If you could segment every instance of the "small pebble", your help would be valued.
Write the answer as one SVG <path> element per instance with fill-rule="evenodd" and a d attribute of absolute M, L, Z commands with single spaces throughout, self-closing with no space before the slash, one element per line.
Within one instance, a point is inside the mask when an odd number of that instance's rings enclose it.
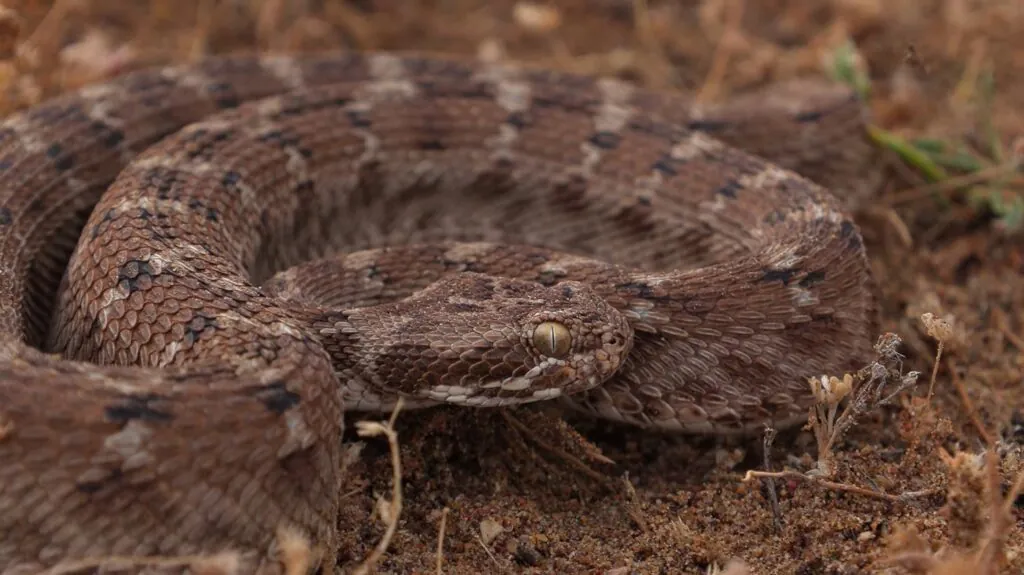
<path fill-rule="evenodd" d="M 488 545 L 492 543 L 497 536 L 501 534 L 504 530 L 500 523 L 490 518 L 481 520 L 479 528 L 482 541 Z"/>
<path fill-rule="evenodd" d="M 538 564 L 541 558 L 540 554 L 529 541 L 525 540 L 519 541 L 513 554 L 515 561 L 521 565 L 530 566 L 534 566 Z"/>
<path fill-rule="evenodd" d="M 513 9 L 513 17 L 516 23 L 523 28 L 532 32 L 541 33 L 547 33 L 552 31 L 559 27 L 561 23 L 561 14 L 557 9 L 551 6 L 530 2 L 518 2 Z"/>

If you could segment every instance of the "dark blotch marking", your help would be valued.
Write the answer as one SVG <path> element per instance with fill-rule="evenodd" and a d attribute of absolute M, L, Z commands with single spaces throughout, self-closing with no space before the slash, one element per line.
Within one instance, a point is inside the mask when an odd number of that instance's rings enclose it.
<path fill-rule="evenodd" d="M 484 82 L 478 82 L 470 81 L 470 77 L 462 76 L 456 82 L 452 82 L 447 79 L 436 79 L 436 71 L 431 71 L 435 73 L 428 73 L 433 78 L 422 78 L 415 80 L 416 86 L 421 95 L 428 99 L 433 100 L 454 96 L 461 99 L 482 100 L 490 100 L 494 98 L 494 91 Z M 410 72 L 410 76 L 415 76 L 415 72 Z"/>
<path fill-rule="evenodd" d="M 672 144 L 678 143 L 681 136 L 686 136 L 689 134 L 677 125 L 666 122 L 658 121 L 652 118 L 647 118 L 639 117 L 630 120 L 627 126 L 628 131 L 634 133 L 643 135 Z"/>
<path fill-rule="evenodd" d="M 0 171 L 5 171 L 13 166 L 13 163 L 9 157 L 5 157 L 0 160 Z"/>
<path fill-rule="evenodd" d="M 270 116 L 272 118 L 282 118 L 298 116 L 320 110 L 336 108 L 342 108 L 348 105 L 351 101 L 349 97 L 340 96 L 331 99 L 308 101 L 303 98 L 291 99 L 282 104 L 282 109 L 277 113 Z"/>
<path fill-rule="evenodd" d="M 715 191 L 717 195 L 721 195 L 730 199 L 736 199 L 738 190 L 742 189 L 743 186 L 735 180 L 731 180 Z"/>
<path fill-rule="evenodd" d="M 74 166 L 74 159 L 72 155 L 64 153 L 63 147 L 58 143 L 54 143 L 45 151 L 48 158 L 54 161 L 54 166 L 60 171 L 66 171 L 70 169 Z"/>
<path fill-rule="evenodd" d="M 575 293 L 575 291 L 569 286 L 563 286 L 562 290 L 562 296 L 567 299 L 572 298 Z"/>
<path fill-rule="evenodd" d="M 529 251 L 524 254 L 524 258 L 530 267 L 535 267 L 551 261 L 548 253 L 542 250 L 537 251 Z"/>
<path fill-rule="evenodd" d="M 546 271 L 539 273 L 534 280 L 544 286 L 552 286 L 568 275 L 564 272 L 560 271 Z"/>
<path fill-rule="evenodd" d="M 514 165 L 506 161 L 507 158 L 495 159 L 491 167 L 477 174 L 475 179 L 466 186 L 467 196 L 473 199 L 479 198 L 485 201 L 493 201 L 493 198 L 502 197 L 516 187 L 516 182 L 513 177 L 514 171 Z M 418 198 L 407 191 L 410 201 Z M 403 196 L 399 196 L 395 201 L 404 202 Z M 423 193 L 422 189 L 413 191 L 417 193 Z"/>
<path fill-rule="evenodd" d="M 229 130 L 216 132 L 212 134 L 205 130 L 198 130 L 204 135 L 210 135 L 209 139 L 198 143 L 195 148 L 188 150 L 186 155 L 190 160 L 209 155 L 214 147 L 218 144 L 228 139 L 234 135 L 233 131 Z"/>
<path fill-rule="evenodd" d="M 102 141 L 105 146 L 112 148 L 114 148 L 118 146 L 124 141 L 125 137 L 123 131 L 111 129 L 106 136 Z"/>
<path fill-rule="evenodd" d="M 474 84 L 467 87 L 463 87 L 456 90 L 456 94 L 461 98 L 473 100 L 490 100 L 494 98 L 494 93 L 486 84 Z"/>
<path fill-rule="evenodd" d="M 641 201 L 640 197 L 635 197 L 633 205 L 622 207 L 615 215 L 615 220 L 624 226 L 628 226 L 637 233 L 645 234 L 652 230 L 654 226 L 652 215 L 651 203 L 647 202 Z"/>
<path fill-rule="evenodd" d="M 809 288 L 822 282 L 826 279 L 826 272 L 822 270 L 816 270 L 810 272 L 797 284 L 805 288 Z"/>
<path fill-rule="evenodd" d="M 210 95 L 217 106 L 223 109 L 236 107 L 240 104 L 240 100 L 231 84 L 224 82 L 212 83 L 207 86 L 207 90 Z"/>
<path fill-rule="evenodd" d="M 286 384 L 282 381 L 277 381 L 260 389 L 256 392 L 256 396 L 264 405 L 268 410 L 276 414 L 280 415 L 298 405 L 301 401 L 300 395 L 287 389 Z"/>
<path fill-rule="evenodd" d="M 785 214 L 782 212 L 777 210 L 769 213 L 765 215 L 763 220 L 765 224 L 773 226 L 784 222 L 786 218 Z"/>
<path fill-rule="evenodd" d="M 462 272 L 487 273 L 487 268 L 478 261 L 455 260 L 441 257 L 440 261 L 446 270 L 456 270 Z"/>
<path fill-rule="evenodd" d="M 765 269 L 764 271 L 764 275 L 758 280 L 764 283 L 769 283 L 777 281 L 781 281 L 783 285 L 788 286 L 793 277 L 800 272 L 799 268 L 788 268 L 786 269 L 775 270 Z"/>
<path fill-rule="evenodd" d="M 0 128 L 0 143 L 4 143 L 10 140 L 17 140 L 17 135 L 16 131 L 8 127 Z"/>
<path fill-rule="evenodd" d="M 188 204 L 189 208 L 197 212 L 209 221 L 218 221 L 218 213 L 216 209 L 207 207 L 199 199 L 193 198 L 190 199 Z"/>
<path fill-rule="evenodd" d="M 125 136 L 122 131 L 112 127 L 109 125 L 99 121 L 94 121 L 91 125 L 93 129 L 102 134 L 101 142 L 105 147 L 114 148 L 124 141 Z"/>
<path fill-rule="evenodd" d="M 422 140 L 417 144 L 418 148 L 422 150 L 429 150 L 438 151 L 445 150 L 446 146 L 438 139 L 431 139 L 427 140 Z"/>
<path fill-rule="evenodd" d="M 36 195 L 24 209 L 22 212 L 22 217 L 29 219 L 42 215 L 47 209 L 51 205 L 52 201 L 48 201 L 45 195 Z"/>
<path fill-rule="evenodd" d="M 598 131 L 589 138 L 590 143 L 604 150 L 611 150 L 617 148 L 621 141 L 621 137 L 618 133 L 607 131 Z"/>
<path fill-rule="evenodd" d="M 184 336 L 186 344 L 194 345 L 201 335 L 207 329 L 214 329 L 218 328 L 215 318 L 206 315 L 200 312 L 195 314 L 192 319 L 185 327 L 185 332 Z"/>
<path fill-rule="evenodd" d="M 242 175 L 238 172 L 232 170 L 225 173 L 221 180 L 221 184 L 226 187 L 233 187 L 242 180 Z"/>
<path fill-rule="evenodd" d="M 618 290 L 627 290 L 633 293 L 634 296 L 647 299 L 655 298 L 655 293 L 652 287 L 645 283 L 641 282 L 628 282 L 626 283 L 618 284 L 614 287 Z"/>
<path fill-rule="evenodd" d="M 816 324 L 828 326 L 837 324 L 837 322 L 834 314 L 830 312 L 822 313 L 824 312 L 812 312 L 811 317 Z"/>
<path fill-rule="evenodd" d="M 439 91 L 437 86 L 437 82 L 431 79 L 419 79 L 415 81 L 417 90 L 418 91 L 425 96 L 433 98 L 437 96 Z"/>
<path fill-rule="evenodd" d="M 197 128 L 186 133 L 182 136 L 182 140 L 186 142 L 194 142 L 199 140 L 209 134 L 209 129 L 202 127 Z"/>
<path fill-rule="evenodd" d="M 527 113 L 523 111 L 516 111 L 509 113 L 505 120 L 505 123 L 513 127 L 518 131 L 530 126 L 531 121 Z"/>
<path fill-rule="evenodd" d="M 27 110 L 25 114 L 30 119 L 30 123 L 39 124 L 53 124 L 70 117 L 76 108 L 80 113 L 80 109 L 77 105 L 64 102 L 57 101 L 31 109 Z"/>
<path fill-rule="evenodd" d="M 76 482 L 76 489 L 80 492 L 86 494 L 93 494 L 99 491 L 105 485 L 114 482 L 123 477 L 123 471 L 119 468 L 111 468 L 108 475 L 105 479 L 85 482 Z"/>
<path fill-rule="evenodd" d="M 593 115 L 598 107 L 603 103 L 598 96 L 589 90 L 593 85 L 591 78 L 584 81 L 588 87 L 582 87 L 581 91 L 574 93 L 570 90 L 547 93 L 542 92 L 535 95 L 532 101 L 535 108 L 542 109 L 550 109 L 584 113 L 588 115 Z M 569 77 L 561 77 L 560 82 L 570 81 Z"/>
<path fill-rule="evenodd" d="M 509 172 L 515 168 L 515 162 L 511 159 L 505 156 L 501 156 L 494 161 L 494 169 L 503 173 Z"/>
<path fill-rule="evenodd" d="M 92 227 L 92 237 L 94 240 L 98 234 L 99 236 L 100 225 L 114 221 L 114 217 L 118 215 L 117 211 L 113 207 L 105 212 L 103 212 L 103 216 L 99 223 L 93 226 Z M 148 219 L 149 212 L 142 208 L 139 217 L 144 220 Z"/>
<path fill-rule="evenodd" d="M 145 285 L 150 283 L 152 279 L 156 274 L 149 262 L 138 260 L 129 260 L 118 269 L 118 283 L 121 288 L 127 290 L 129 294 L 144 289 Z"/>
<path fill-rule="evenodd" d="M 863 241 L 858 232 L 855 225 L 850 220 L 844 220 L 840 226 L 840 233 L 841 237 L 847 240 L 849 248 L 855 250 L 863 250 Z"/>
<path fill-rule="evenodd" d="M 807 123 L 816 122 L 820 120 L 823 116 L 823 112 L 819 111 L 811 111 L 798 114 L 794 117 L 795 121 L 802 123 Z"/>
<path fill-rule="evenodd" d="M 572 174 L 566 182 L 558 184 L 553 190 L 550 197 L 553 203 L 562 205 L 568 208 L 582 208 L 584 199 L 587 193 L 588 183 L 586 179 L 580 174 Z"/>
<path fill-rule="evenodd" d="M 121 424 L 125 424 L 133 420 L 148 422 L 165 422 L 173 419 L 173 415 L 155 408 L 152 403 L 163 400 L 163 397 L 155 394 L 149 394 L 141 396 L 125 398 L 123 402 L 105 407 L 105 415 L 108 421 Z"/>
<path fill-rule="evenodd" d="M 0 207 L 0 226 L 5 226 L 10 225 L 13 221 L 13 217 L 12 213 L 9 208 L 5 207 Z"/>
<path fill-rule="evenodd" d="M 489 301 L 494 299 L 496 287 L 495 282 L 489 279 L 476 282 L 469 288 L 470 291 L 469 298 L 480 301 Z M 518 285 L 508 286 L 511 293 L 517 293 Z"/>
<path fill-rule="evenodd" d="M 274 130 L 260 135 L 257 140 L 264 143 L 277 145 L 281 149 L 293 149 L 298 151 L 303 157 L 309 159 L 312 155 L 312 151 L 299 145 L 301 141 L 299 137 L 288 134 L 280 130 Z"/>
<path fill-rule="evenodd" d="M 684 162 L 674 159 L 669 154 L 665 154 L 651 165 L 651 169 L 658 172 L 667 177 L 672 177 L 678 175 L 677 167 Z"/>
<path fill-rule="evenodd" d="M 156 189 L 158 199 L 165 200 L 169 199 L 170 192 L 174 186 L 178 181 L 176 172 L 172 169 L 161 167 L 152 167 L 145 172 L 140 178 L 144 187 L 151 187 Z"/>
<path fill-rule="evenodd" d="M 729 122 L 718 120 L 693 120 L 686 124 L 687 128 L 691 130 L 709 133 L 721 131 L 729 127 Z"/>
<path fill-rule="evenodd" d="M 1024 443 L 1024 410 L 1018 408 L 1012 413 L 1010 420 L 1011 425 L 1008 430 L 1003 434 L 1016 443 Z M 1020 506 L 1024 501 L 1024 494 L 1017 498 L 1017 505 Z"/>
<path fill-rule="evenodd" d="M 368 114 L 365 112 L 354 110 L 347 110 L 346 115 L 352 127 L 365 129 L 372 127 L 373 123 Z"/>

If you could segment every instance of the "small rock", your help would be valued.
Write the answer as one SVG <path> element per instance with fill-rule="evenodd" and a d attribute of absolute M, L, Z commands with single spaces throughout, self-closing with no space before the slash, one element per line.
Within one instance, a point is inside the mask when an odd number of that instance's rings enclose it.
<path fill-rule="evenodd" d="M 479 526 L 481 538 L 486 545 L 490 545 L 494 541 L 497 536 L 501 534 L 504 530 L 500 523 L 490 518 L 486 518 L 481 521 Z"/>
<path fill-rule="evenodd" d="M 532 32 L 541 33 L 545 33 L 550 32 L 559 27 L 561 23 L 561 15 L 557 8 L 536 3 L 530 2 L 519 2 L 514 6 L 513 13 L 513 17 L 516 23 L 523 28 Z"/>
<path fill-rule="evenodd" d="M 525 540 L 520 540 L 514 551 L 513 556 L 515 561 L 521 565 L 530 566 L 535 566 L 540 562 L 541 556 L 540 554 L 529 541 L 524 539 Z"/>

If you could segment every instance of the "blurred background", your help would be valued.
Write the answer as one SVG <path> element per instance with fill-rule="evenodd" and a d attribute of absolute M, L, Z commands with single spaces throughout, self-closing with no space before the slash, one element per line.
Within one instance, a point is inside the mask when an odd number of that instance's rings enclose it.
<path fill-rule="evenodd" d="M 1024 183 L 1020 168 L 1024 147 L 1024 2 L 1017 0 L 569 0 L 541 2 L 498 0 L 220 0 L 5 0 L 0 13 L 0 110 L 5 115 L 59 93 L 141 66 L 191 61 L 208 54 L 245 50 L 280 51 L 397 49 L 493 56 L 582 73 L 619 76 L 652 88 L 684 90 L 705 101 L 719 101 L 770 82 L 806 75 L 826 75 L 853 85 L 865 95 L 876 129 L 871 136 L 893 155 L 886 187 L 859 215 L 879 284 L 884 330 L 900 334 L 908 368 L 932 374 L 937 343 L 919 317 L 925 312 L 950 321 L 930 401 L 924 385 L 894 408 L 865 417 L 838 445 L 838 481 L 893 496 L 860 495 L 797 481 L 777 481 L 773 495 L 762 484 L 741 482 L 744 471 L 765 465 L 759 439 L 728 443 L 707 439 L 654 437 L 631 429 L 568 425 L 558 417 L 531 411 L 503 414 L 443 410 L 400 416 L 407 501 L 398 532 L 379 571 L 387 573 L 471 573 L 798 573 L 803 574 L 881 572 L 886 558 L 909 554 L 922 559 L 911 572 L 976 573 L 977 565 L 947 559 L 985 545 L 991 499 L 978 475 L 948 454 L 973 453 L 994 445 L 1000 457 L 1002 496 L 1024 465 Z M 356 463 L 346 510 L 342 565 L 355 565 L 376 543 L 384 528 L 374 501 L 389 490 L 390 466 L 385 447 L 369 443 Z M 770 455 L 773 467 L 805 470 L 813 465 L 814 440 L 798 430 L 779 439 Z M 1024 502 L 1006 503 L 1011 518 L 1001 570 L 1024 573 Z M 436 549 L 443 516 L 446 531 L 440 555 Z M 897 503 L 899 493 L 924 493 Z"/>

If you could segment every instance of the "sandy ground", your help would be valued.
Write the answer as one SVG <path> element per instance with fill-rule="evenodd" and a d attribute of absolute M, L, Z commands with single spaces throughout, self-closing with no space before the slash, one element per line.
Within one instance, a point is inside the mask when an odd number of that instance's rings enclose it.
<path fill-rule="evenodd" d="M 799 429 L 778 435 L 767 456 L 771 469 L 794 471 L 769 485 L 744 479 L 746 471 L 766 469 L 762 438 L 735 441 L 665 436 L 563 416 L 538 408 L 486 413 L 452 409 L 400 414 L 397 424 L 401 446 L 404 505 L 394 539 L 377 568 L 382 573 L 444 573 L 731 574 L 1024 573 L 1024 498 L 1007 499 L 1024 465 L 1024 186 L 1013 166 L 1024 151 L 1018 140 L 1024 129 L 1024 5 L 1017 0 L 722 0 L 689 1 L 565 0 L 560 2 L 364 0 L 348 2 L 155 0 L 5 1 L 10 13 L 1 19 L 0 106 L 5 113 L 121 70 L 233 50 L 414 49 L 468 54 L 499 51 L 509 58 L 585 73 L 617 75 L 650 86 L 692 90 L 713 101 L 774 80 L 827 71 L 836 49 L 852 48 L 853 61 L 871 80 L 871 107 L 877 126 L 904 138 L 924 136 L 969 149 L 973 184 L 924 188 L 926 170 L 895 161 L 886 188 L 860 217 L 878 279 L 884 330 L 902 337 L 903 371 L 921 370 L 921 384 L 889 405 L 865 412 L 831 449 L 834 467 L 826 482 L 805 479 L 819 457 L 813 432 Z M 375 501 L 390 498 L 392 469 L 385 441 L 371 438 L 353 467 L 344 509 L 341 568 L 349 571 L 371 551 L 386 530 Z M 927 397 L 937 344 L 919 317 L 926 311 L 951 322 L 929 401 Z"/>

